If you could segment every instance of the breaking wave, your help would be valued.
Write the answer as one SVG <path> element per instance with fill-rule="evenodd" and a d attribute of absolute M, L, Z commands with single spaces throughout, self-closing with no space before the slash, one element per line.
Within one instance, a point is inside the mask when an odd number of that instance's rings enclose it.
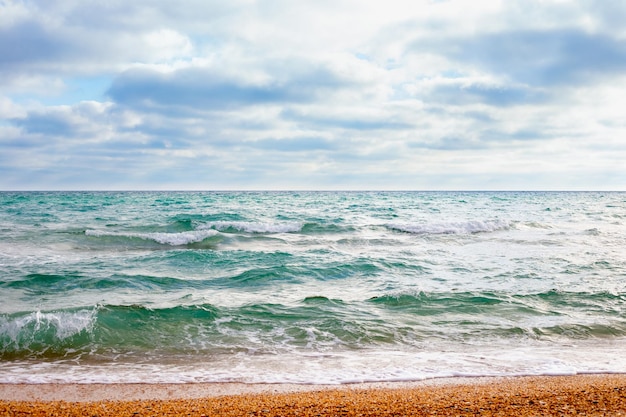
<path fill-rule="evenodd" d="M 449 222 L 441 223 L 413 224 L 414 223 L 394 223 L 386 225 L 390 229 L 407 233 L 428 235 L 447 234 L 470 234 L 490 232 L 507 229 L 511 226 L 510 222 L 502 220 L 488 220 L 486 221 Z"/>
<path fill-rule="evenodd" d="M 153 241 L 160 244 L 172 246 L 181 246 L 193 243 L 201 242 L 208 238 L 213 237 L 219 233 L 214 230 L 208 229 L 206 230 L 200 230 L 172 233 L 159 232 L 147 233 L 121 232 L 115 232 L 96 230 L 86 230 L 84 235 L 95 237 L 116 237 L 147 240 Z"/>
<path fill-rule="evenodd" d="M 210 230 L 212 229 L 224 232 L 230 232 L 232 231 L 250 233 L 292 233 L 301 231 L 304 223 L 298 222 L 287 222 L 283 223 L 265 222 L 228 221 L 216 221 L 214 222 L 210 222 L 205 225 L 201 226 L 201 230 Z"/>

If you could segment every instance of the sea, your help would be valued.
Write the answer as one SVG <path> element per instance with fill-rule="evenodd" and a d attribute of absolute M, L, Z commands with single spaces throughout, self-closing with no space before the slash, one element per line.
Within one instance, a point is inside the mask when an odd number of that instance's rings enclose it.
<path fill-rule="evenodd" d="M 335 384 L 424 380 L 447 377 L 626 373 L 626 192 L 237 192 L 0 192 L 0 383 L 175 383 L 208 382 Z"/>

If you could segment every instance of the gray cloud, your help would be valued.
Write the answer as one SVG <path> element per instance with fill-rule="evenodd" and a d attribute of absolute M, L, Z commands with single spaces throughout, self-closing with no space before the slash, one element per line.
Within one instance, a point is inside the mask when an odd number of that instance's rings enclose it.
<path fill-rule="evenodd" d="M 222 110 L 242 106 L 269 104 L 281 104 L 309 102 L 320 97 L 323 93 L 329 94 L 350 84 L 350 82 L 342 79 L 324 68 L 314 68 L 288 76 L 283 79 L 270 77 L 268 81 L 254 82 L 229 78 L 212 69 L 198 68 L 190 68 L 165 74 L 150 70 L 130 70 L 123 73 L 115 79 L 107 94 L 116 102 L 127 106 L 148 109 L 180 107 L 195 109 Z"/>
<path fill-rule="evenodd" d="M 301 137 L 299 138 L 289 138 L 279 139 L 269 138 L 246 142 L 245 145 L 254 148 L 273 151 L 271 150 L 286 152 L 326 151 L 330 151 L 336 149 L 336 146 L 333 142 L 323 138 L 317 137 Z"/>
<path fill-rule="evenodd" d="M 97 126 L 111 120 L 111 110 L 109 106 L 94 102 L 83 102 L 73 106 L 61 106 L 35 109 L 29 112 L 23 117 L 15 118 L 11 119 L 12 124 L 21 128 L 25 133 L 39 135 L 44 135 L 50 137 L 73 138 L 83 135 L 92 135 L 98 130 Z"/>
<path fill-rule="evenodd" d="M 43 134 L 53 136 L 75 137 L 78 133 L 76 127 L 73 123 L 66 118 L 56 114 L 34 112 L 29 114 L 24 118 L 14 120 L 14 124 L 23 128 L 25 132 L 39 134 Z"/>
<path fill-rule="evenodd" d="M 473 139 L 461 137 L 443 137 L 438 140 L 426 142 L 420 141 L 411 142 L 407 144 L 410 148 L 451 151 L 449 150 L 475 150 L 488 148 L 487 144 L 483 141 L 478 141 Z"/>
<path fill-rule="evenodd" d="M 1 72 L 6 72 L 7 68 L 33 61 L 40 62 L 63 59 L 69 54 L 73 53 L 75 48 L 67 39 L 59 39 L 57 34 L 49 32 L 35 22 L 31 21 L 27 21 L 13 26 L 5 27 L 0 30 L 0 56 L 2 56 L 2 65 L 0 68 Z"/>
<path fill-rule="evenodd" d="M 469 65 L 496 75 L 507 78 L 513 82 L 542 87 L 558 86 L 570 84 L 586 84 L 604 76 L 621 73 L 626 70 L 626 44 L 618 38 L 605 34 L 590 33 L 577 29 L 555 29 L 551 30 L 523 30 L 487 33 L 461 38 L 445 38 L 434 41 L 418 41 L 411 48 L 416 51 L 426 51 L 438 53 L 461 65 Z M 521 94 L 521 99 L 526 99 L 525 94 Z"/>
<path fill-rule="evenodd" d="M 281 116 L 287 120 L 294 121 L 306 127 L 320 129 L 330 129 L 335 128 L 360 131 L 375 130 L 404 130 L 414 128 L 412 124 L 405 122 L 396 120 L 392 117 L 376 116 L 377 117 L 368 116 L 370 117 L 363 116 L 359 117 L 355 116 L 344 116 L 332 114 L 328 115 L 322 115 L 308 114 L 290 109 L 288 109 L 282 112 Z"/>
<path fill-rule="evenodd" d="M 544 102 L 549 98 L 548 94 L 542 91 L 538 91 L 527 87 L 506 86 L 496 86 L 473 84 L 474 85 L 452 84 L 448 83 L 435 86 L 424 98 L 432 103 L 442 103 L 456 105 L 465 105 L 477 103 L 482 103 L 494 106 L 503 106 L 537 104 Z"/>

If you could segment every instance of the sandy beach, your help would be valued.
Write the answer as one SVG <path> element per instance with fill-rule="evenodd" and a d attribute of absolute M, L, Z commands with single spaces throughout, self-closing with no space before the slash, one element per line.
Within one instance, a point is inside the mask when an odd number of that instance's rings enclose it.
<path fill-rule="evenodd" d="M 581 415 L 592 416 L 613 416 L 626 415 L 626 375 L 622 374 L 594 375 L 499 378 L 459 378 L 408 383 L 358 384 L 339 386 L 294 385 L 194 384 L 82 384 L 0 385 L 0 416 L 37 416 L 160 416 L 164 415 L 197 416 L 417 416 L 425 415 L 452 416 L 478 415 L 511 416 Z"/>

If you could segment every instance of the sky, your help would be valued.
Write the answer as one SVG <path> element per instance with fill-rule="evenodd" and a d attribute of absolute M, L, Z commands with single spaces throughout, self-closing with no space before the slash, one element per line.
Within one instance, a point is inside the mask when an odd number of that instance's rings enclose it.
<path fill-rule="evenodd" d="M 0 190 L 585 190 L 626 190 L 626 3 L 621 0 L 508 0 L 504 1 L 430 0 L 300 0 L 131 0 L 0 0 Z"/>

